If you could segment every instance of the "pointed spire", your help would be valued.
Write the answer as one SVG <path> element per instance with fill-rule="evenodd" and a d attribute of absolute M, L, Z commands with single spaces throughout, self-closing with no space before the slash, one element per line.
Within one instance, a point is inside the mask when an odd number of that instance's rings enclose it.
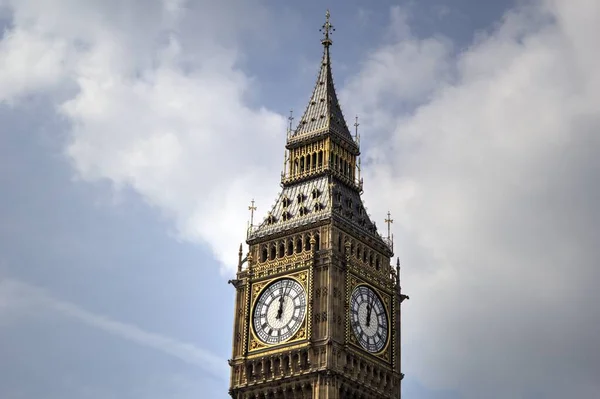
<path fill-rule="evenodd" d="M 331 34 L 334 30 L 333 26 L 330 21 L 330 15 L 328 10 L 326 16 L 326 21 L 320 30 L 324 33 L 321 42 L 324 46 L 324 50 L 317 81 L 308 105 L 302 117 L 299 121 L 296 130 L 292 132 L 289 142 L 295 142 L 308 135 L 312 136 L 320 133 L 325 134 L 330 132 L 347 141 L 358 152 L 358 147 L 354 140 L 348 128 L 339 103 L 335 89 L 332 75 L 330 57 L 330 46 L 332 45 Z"/>

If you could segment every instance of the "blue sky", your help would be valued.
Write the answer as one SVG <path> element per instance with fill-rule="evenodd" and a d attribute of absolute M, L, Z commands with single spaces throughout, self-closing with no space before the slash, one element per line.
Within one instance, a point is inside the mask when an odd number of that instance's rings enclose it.
<path fill-rule="evenodd" d="M 302 113 L 313 86 L 322 50 L 318 30 L 329 6 L 335 28 L 332 56 L 334 79 L 348 123 L 360 114 L 366 205 L 381 229 L 388 208 L 393 214 L 397 253 L 403 264 L 403 288 L 411 297 L 403 310 L 403 393 L 408 399 L 598 397 L 600 313 L 595 283 L 600 277 L 598 189 L 600 108 L 599 4 L 594 0 L 485 1 L 378 1 L 290 2 L 225 0 L 220 2 L 172 0 L 152 1 L 0 0 L 0 225 L 0 398 L 227 398 L 234 290 L 229 285 L 248 218 L 247 205 L 255 197 L 261 219 L 276 197 L 289 109 Z"/>

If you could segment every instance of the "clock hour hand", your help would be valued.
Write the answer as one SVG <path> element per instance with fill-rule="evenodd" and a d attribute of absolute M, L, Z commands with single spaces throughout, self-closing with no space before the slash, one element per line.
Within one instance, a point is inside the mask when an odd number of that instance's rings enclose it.
<path fill-rule="evenodd" d="M 371 316 L 373 308 L 374 297 L 371 294 L 369 298 L 370 300 L 370 301 L 367 305 L 367 313 L 366 326 L 369 327 L 370 325 Z"/>
<path fill-rule="evenodd" d="M 283 305 L 284 299 L 287 294 L 288 289 L 291 285 L 288 280 L 285 283 L 285 287 L 281 287 L 281 295 L 279 295 L 279 309 L 277 309 L 277 315 L 276 319 L 278 320 L 281 319 L 281 315 L 283 314 Z"/>
<path fill-rule="evenodd" d="M 284 289 L 282 286 L 280 290 L 279 305 L 277 313 L 276 318 L 278 321 L 281 317 L 283 310 L 283 303 L 284 293 Z"/>

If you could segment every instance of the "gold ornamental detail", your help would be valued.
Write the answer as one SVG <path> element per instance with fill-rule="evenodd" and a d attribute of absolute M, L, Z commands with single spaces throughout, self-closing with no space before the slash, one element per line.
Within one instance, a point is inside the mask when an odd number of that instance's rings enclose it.
<path fill-rule="evenodd" d="M 364 280 L 369 281 L 374 285 L 380 288 L 388 291 L 392 289 L 394 281 L 391 274 L 387 275 L 380 272 L 375 273 L 374 271 L 369 268 L 365 267 L 362 262 L 357 262 L 354 260 L 349 261 L 349 267 L 350 271 Z"/>
<path fill-rule="evenodd" d="M 392 329 L 395 328 L 395 321 L 393 313 L 394 309 L 391 305 L 391 296 L 379 288 L 378 288 L 368 281 L 350 274 L 347 279 L 346 304 L 349 304 L 351 294 L 358 285 L 365 285 L 372 289 L 377 293 L 384 303 L 388 317 L 388 338 L 385 346 L 381 352 L 368 354 L 380 359 L 390 364 L 391 359 L 391 353 L 394 348 L 394 337 L 392 333 Z M 345 331 L 347 339 L 354 347 L 362 353 L 365 353 L 350 328 L 350 321 L 349 308 L 347 305 L 346 312 L 346 326 Z"/>
<path fill-rule="evenodd" d="M 303 253 L 288 255 L 272 260 L 268 260 L 263 263 L 257 264 L 253 269 L 255 273 L 263 271 L 267 269 L 275 269 L 279 267 L 285 267 L 292 266 L 295 264 L 306 261 L 312 258 L 313 254 L 310 252 L 303 252 Z"/>
<path fill-rule="evenodd" d="M 252 284 L 251 293 L 250 309 L 248 321 L 250 324 L 249 329 L 248 351 L 251 353 L 255 352 L 260 353 L 261 356 L 267 353 L 290 350 L 293 346 L 289 345 L 300 341 L 307 345 L 307 340 L 310 339 L 311 331 L 311 325 L 309 322 L 312 316 L 312 288 L 311 290 L 312 269 L 303 270 L 303 271 L 276 277 L 268 280 L 262 281 Z M 288 340 L 282 343 L 270 345 L 264 343 L 258 339 L 252 326 L 252 318 L 258 297 L 267 286 L 283 278 L 290 278 L 298 281 L 306 292 L 307 298 L 306 312 L 302 325 L 296 333 Z M 264 351 L 270 348 L 275 348 L 271 351 L 267 352 Z"/>
<path fill-rule="evenodd" d="M 248 354 L 248 359 L 254 359 L 271 355 L 278 354 L 284 352 L 288 352 L 293 351 L 307 347 L 310 344 L 307 342 L 303 342 L 298 344 L 285 346 L 286 347 L 279 347 L 267 350 L 262 350 L 259 352 L 253 352 Z"/>

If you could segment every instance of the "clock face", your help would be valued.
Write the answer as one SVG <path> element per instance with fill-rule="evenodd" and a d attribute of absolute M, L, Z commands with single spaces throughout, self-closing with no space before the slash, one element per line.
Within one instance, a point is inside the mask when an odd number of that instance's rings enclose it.
<path fill-rule="evenodd" d="M 306 311 L 306 293 L 302 285 L 295 280 L 289 278 L 285 278 L 276 281 L 265 288 L 259 297 L 254 308 L 253 319 L 254 330 L 259 339 L 266 344 L 279 344 L 291 338 L 299 329 L 304 319 Z"/>
<path fill-rule="evenodd" d="M 363 348 L 369 352 L 374 353 L 382 351 L 387 341 L 388 335 L 388 319 L 385 307 L 379 296 L 370 288 L 364 285 L 360 285 L 353 292 L 350 301 L 350 321 L 352 329 L 358 341 Z"/>

